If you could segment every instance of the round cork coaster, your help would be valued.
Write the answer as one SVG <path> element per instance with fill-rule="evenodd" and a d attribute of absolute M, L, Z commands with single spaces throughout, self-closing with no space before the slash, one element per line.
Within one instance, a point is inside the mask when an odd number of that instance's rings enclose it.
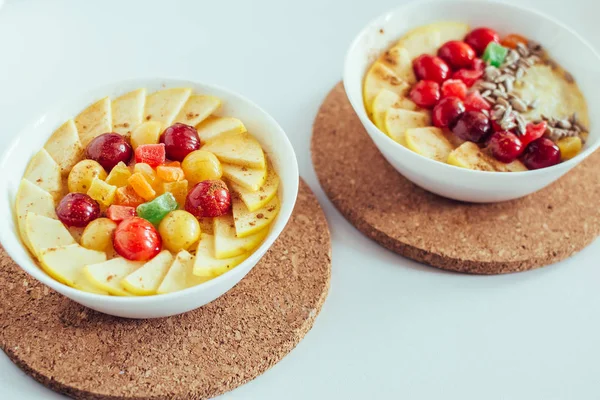
<path fill-rule="evenodd" d="M 600 208 L 597 204 L 600 194 L 600 152 L 595 153 L 553 185 L 528 197 L 508 202 L 492 204 L 469 204 L 446 199 L 430 193 L 416 186 L 401 175 L 385 160 L 369 137 L 352 108 L 340 82 L 329 94 L 322 105 L 314 123 L 311 147 L 314 166 L 322 187 L 335 206 L 357 229 L 383 246 L 401 255 L 442 269 L 475 274 L 500 274 L 527 270 L 556 262 L 572 255 L 592 242 L 600 232 Z"/>
<path fill-rule="evenodd" d="M 301 182 L 300 192 L 293 215 L 283 233 L 255 268 L 236 286 L 223 296 L 204 307 L 179 316 L 150 320 L 128 320 L 102 314 L 83 307 L 52 291 L 27 275 L 0 249 L 0 345 L 13 362 L 47 387 L 73 397 L 85 399 L 201 399 L 213 397 L 240 386 L 270 368 L 295 347 L 311 328 L 328 292 L 331 268 L 331 244 L 326 219 L 315 197 L 305 183 Z"/>

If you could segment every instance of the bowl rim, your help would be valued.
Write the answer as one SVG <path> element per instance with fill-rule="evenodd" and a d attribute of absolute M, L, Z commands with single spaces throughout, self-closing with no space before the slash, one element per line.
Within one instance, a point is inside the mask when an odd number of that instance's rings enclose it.
<path fill-rule="evenodd" d="M 226 272 L 204 283 L 175 292 L 142 296 L 121 296 L 105 295 L 87 292 L 69 286 L 51 277 L 32 259 L 36 257 L 26 248 L 21 239 L 15 222 L 16 232 L 6 229 L 0 229 L 0 244 L 7 242 L 7 237 L 14 236 L 31 259 L 24 260 L 25 266 L 20 264 L 20 257 L 9 247 L 2 246 L 14 263 L 25 272 L 36 280 L 77 302 L 74 298 L 79 298 L 83 301 L 112 305 L 150 303 L 154 301 L 172 301 L 209 290 L 226 282 L 229 277 L 237 271 L 249 269 L 232 285 L 232 289 L 254 267 L 271 247 L 283 231 L 290 219 L 297 199 L 300 178 L 296 154 L 287 134 L 278 122 L 265 110 L 256 103 L 244 96 L 224 87 L 191 79 L 171 76 L 152 77 L 148 76 L 117 80 L 78 91 L 55 106 L 37 112 L 35 118 L 30 118 L 30 122 L 22 127 L 0 155 L 0 167 L 4 165 L 11 154 L 19 143 L 20 133 L 29 129 L 38 124 L 46 114 L 56 113 L 65 105 L 74 103 L 77 99 L 86 96 L 86 93 L 109 92 L 120 87 L 128 87 L 138 83 L 140 88 L 155 81 L 160 81 L 164 84 L 163 88 L 185 87 L 185 85 L 196 85 L 205 87 L 209 90 L 222 93 L 255 109 L 283 140 L 284 148 L 272 148 L 272 153 L 286 153 L 285 163 L 292 169 L 291 174 L 295 179 L 286 182 L 289 191 L 290 199 L 281 205 L 276 221 L 269 227 L 270 231 L 259 247 L 253 250 L 252 254 L 240 264 Z M 9 214 L 15 221 L 13 208 Z M 256 260 L 252 257 L 258 254 L 262 255 Z M 0 181 L 8 182 L 7 178 Z M 223 293 L 227 293 L 231 288 Z"/>
<path fill-rule="evenodd" d="M 364 105 L 362 86 L 364 82 L 364 73 L 361 79 L 360 104 L 356 104 L 348 93 L 345 85 L 353 83 L 349 78 L 353 67 L 350 61 L 362 38 L 378 26 L 381 22 L 406 9 L 418 6 L 429 7 L 433 4 L 452 3 L 482 4 L 489 3 L 515 10 L 532 14 L 540 18 L 545 19 L 557 25 L 570 33 L 578 40 L 600 61 L 600 53 L 582 36 L 575 30 L 557 19 L 543 12 L 533 8 L 494 0 L 413 0 L 405 4 L 387 11 L 370 20 L 359 32 L 354 38 L 348 48 L 344 61 L 343 81 L 346 94 L 354 110 L 363 124 L 367 124 L 370 129 L 366 129 L 370 136 L 374 133 L 386 139 L 392 146 L 410 157 L 407 153 L 412 153 L 420 158 L 433 167 L 440 165 L 458 173 L 469 175 L 504 176 L 525 176 L 532 177 L 560 169 L 570 170 L 594 152 L 600 147 L 600 138 L 596 139 L 589 147 L 572 158 L 549 167 L 533 170 L 509 172 L 472 170 L 437 161 L 423 156 L 401 145 L 379 129 L 367 115 Z"/>

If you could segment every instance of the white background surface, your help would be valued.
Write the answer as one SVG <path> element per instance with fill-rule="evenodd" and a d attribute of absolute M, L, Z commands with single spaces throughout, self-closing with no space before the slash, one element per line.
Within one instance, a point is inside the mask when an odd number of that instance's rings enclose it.
<path fill-rule="evenodd" d="M 27 123 L 55 102 L 101 84 L 126 78 L 152 76 L 182 77 L 218 84 L 240 92 L 261 105 L 277 119 L 290 136 L 298 156 L 301 174 L 316 192 L 327 214 L 333 237 L 333 269 L 330 294 L 311 332 L 289 356 L 259 378 L 222 397 L 226 399 L 391 398 L 420 399 L 600 399 L 600 241 L 566 262 L 532 272 L 494 277 L 467 276 L 443 272 L 398 257 L 363 237 L 339 215 L 320 190 L 310 160 L 309 148 L 312 122 L 322 98 L 341 77 L 342 59 L 352 38 L 368 20 L 403 2 L 399 0 L 206 1 L 158 2 L 105 0 L 99 1 L 53 1 L 9 0 L 0 13 L 0 150 Z M 537 6 L 561 18 L 600 48 L 599 3 L 594 0 L 528 0 L 519 2 Z M 0 399 L 56 399 L 61 398 L 29 379 L 0 352 Z"/>

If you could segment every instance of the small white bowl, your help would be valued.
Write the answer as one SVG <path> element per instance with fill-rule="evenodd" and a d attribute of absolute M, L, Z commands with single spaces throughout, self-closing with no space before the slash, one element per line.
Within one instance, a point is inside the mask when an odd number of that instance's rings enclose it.
<path fill-rule="evenodd" d="M 477 0 L 430 0 L 410 3 L 380 16 L 368 24 L 353 41 L 346 55 L 343 81 L 348 98 L 369 135 L 384 156 L 396 170 L 417 185 L 436 194 L 457 200 L 482 203 L 504 201 L 522 197 L 542 189 L 562 176 L 582 161 L 600 146 L 599 116 L 597 112 L 600 108 L 600 57 L 590 44 L 571 29 L 556 20 L 537 11 L 502 3 Z M 472 27 L 487 26 L 496 30 L 501 34 L 518 33 L 541 43 L 564 68 L 573 74 L 587 101 L 590 114 L 591 132 L 584 149 L 578 156 L 570 160 L 548 168 L 530 171 L 505 173 L 468 170 L 432 160 L 417 154 L 397 143 L 377 128 L 367 116 L 364 106 L 362 88 L 365 73 L 374 60 L 378 56 L 405 33 L 413 28 L 438 21 L 459 21 L 468 23 Z"/>
<path fill-rule="evenodd" d="M 5 217 L 0 220 L 0 241 L 11 258 L 26 272 L 39 281 L 74 301 L 95 310 L 111 315 L 129 318 L 155 318 L 175 315 L 198 308 L 218 298 L 234 286 L 255 266 L 281 233 L 291 216 L 296 200 L 299 183 L 298 166 L 294 150 L 284 131 L 273 118 L 257 105 L 242 96 L 218 87 L 186 80 L 170 79 L 141 79 L 115 83 L 92 90 L 40 116 L 30 125 L 19 133 L 0 159 L 0 194 L 0 207 Z M 89 104 L 98 99 L 108 95 L 112 98 L 143 86 L 151 92 L 168 87 L 189 87 L 198 93 L 214 95 L 224 102 L 219 114 L 238 117 L 259 141 L 269 156 L 280 178 L 279 196 L 281 201 L 281 210 L 264 242 L 241 264 L 224 274 L 203 284 L 175 293 L 143 297 L 121 297 L 97 295 L 74 289 L 51 278 L 40 269 L 22 243 L 20 239 L 14 216 L 14 201 L 18 186 L 29 160 L 42 147 L 53 131 L 65 121 L 75 116 Z"/>

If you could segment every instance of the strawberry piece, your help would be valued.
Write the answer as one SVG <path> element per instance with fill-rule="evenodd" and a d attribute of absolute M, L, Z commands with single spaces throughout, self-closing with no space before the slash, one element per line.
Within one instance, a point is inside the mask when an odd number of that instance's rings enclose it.
<path fill-rule="evenodd" d="M 543 136 L 547 128 L 547 121 L 542 121 L 537 124 L 531 123 L 526 124 L 526 132 L 520 138 L 523 145 L 525 147 L 530 143 L 539 138 Z"/>
<path fill-rule="evenodd" d="M 449 79 L 442 84 L 441 91 L 441 98 L 450 97 L 457 97 L 461 99 L 461 100 L 465 100 L 467 96 L 467 87 L 462 80 L 453 79 Z"/>
<path fill-rule="evenodd" d="M 478 70 L 460 69 L 452 75 L 452 79 L 457 79 L 463 81 L 467 87 L 472 87 L 477 80 L 481 79 L 484 73 L 484 70 Z"/>
<path fill-rule="evenodd" d="M 165 145 L 162 143 L 158 144 L 147 144 L 138 146 L 135 152 L 135 159 L 136 163 L 145 163 L 149 165 L 154 168 L 164 163 L 166 159 Z"/>
<path fill-rule="evenodd" d="M 465 109 L 468 111 L 475 111 L 490 110 L 491 108 L 490 104 L 482 97 L 479 91 L 475 91 L 470 93 L 469 93 L 464 101 Z"/>
<path fill-rule="evenodd" d="M 115 222 L 119 222 L 124 220 L 128 218 L 135 217 L 136 215 L 136 211 L 134 207 L 118 205 L 112 205 L 107 209 L 106 214 L 108 218 Z"/>

